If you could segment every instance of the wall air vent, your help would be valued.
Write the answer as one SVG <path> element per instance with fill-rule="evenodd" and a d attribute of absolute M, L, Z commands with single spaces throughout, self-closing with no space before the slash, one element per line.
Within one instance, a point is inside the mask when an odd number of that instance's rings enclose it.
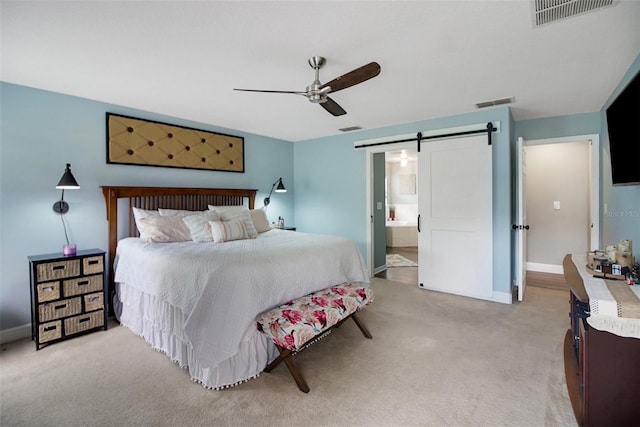
<path fill-rule="evenodd" d="M 504 98 L 487 101 L 481 102 L 475 104 L 477 108 L 486 108 L 501 105 L 510 104 L 516 101 L 514 97 L 507 97 L 509 98 Z"/>
<path fill-rule="evenodd" d="M 350 126 L 352 127 L 347 127 L 339 129 L 340 131 L 344 132 L 348 132 L 358 130 L 360 130 L 363 129 L 359 126 Z"/>
<path fill-rule="evenodd" d="M 532 0 L 532 5 L 534 17 L 534 26 L 539 26 L 588 12 L 615 5 L 619 0 Z"/>

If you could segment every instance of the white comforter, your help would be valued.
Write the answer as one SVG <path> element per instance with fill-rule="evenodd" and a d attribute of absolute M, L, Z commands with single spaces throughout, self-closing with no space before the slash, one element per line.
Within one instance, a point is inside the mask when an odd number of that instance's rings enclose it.
<path fill-rule="evenodd" d="M 332 285 L 347 282 L 369 282 L 361 254 L 353 241 L 339 237 L 287 231 L 275 229 L 261 234 L 255 239 L 226 242 L 221 244 L 188 242 L 176 243 L 146 243 L 137 238 L 127 238 L 119 241 L 116 260 L 115 281 L 126 284 L 173 306 L 186 316 L 184 332 L 200 365 L 214 367 L 238 352 L 242 341 L 250 328 L 255 328 L 255 318 L 259 313 L 289 300 Z"/>

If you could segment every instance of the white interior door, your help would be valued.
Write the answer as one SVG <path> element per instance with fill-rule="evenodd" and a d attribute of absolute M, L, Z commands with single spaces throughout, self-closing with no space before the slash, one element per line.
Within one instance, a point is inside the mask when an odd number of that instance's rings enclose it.
<path fill-rule="evenodd" d="M 524 149 L 524 141 L 521 137 L 517 139 L 516 150 L 516 180 L 517 196 L 516 219 L 516 224 L 513 225 L 516 236 L 516 251 L 515 268 L 516 272 L 515 283 L 518 289 L 518 300 L 523 301 L 526 283 L 526 238 L 528 227 L 526 220 L 526 153 Z"/>
<path fill-rule="evenodd" d="M 493 245 L 492 226 L 493 222 L 492 191 L 492 150 L 485 135 L 460 138 L 423 142 L 418 156 L 419 172 L 419 233 L 418 237 L 419 253 L 419 286 L 423 288 L 484 299 L 491 299 L 493 295 Z"/>

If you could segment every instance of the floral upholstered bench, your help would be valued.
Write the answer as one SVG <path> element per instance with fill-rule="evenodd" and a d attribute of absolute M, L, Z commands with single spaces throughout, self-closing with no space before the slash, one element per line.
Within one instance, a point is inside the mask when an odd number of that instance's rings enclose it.
<path fill-rule="evenodd" d="M 340 326 L 346 319 L 352 318 L 365 337 L 371 340 L 372 336 L 364 324 L 357 316 L 357 312 L 371 303 L 374 297 L 371 289 L 348 283 L 321 290 L 291 301 L 266 312 L 258 316 L 257 321 L 258 330 L 266 334 L 275 343 L 280 355 L 263 370 L 268 373 L 277 366 L 280 362 L 284 361 L 300 390 L 306 393 L 310 390 L 292 356 L 303 349 L 312 342 L 322 337 L 330 332 L 332 328 Z"/>

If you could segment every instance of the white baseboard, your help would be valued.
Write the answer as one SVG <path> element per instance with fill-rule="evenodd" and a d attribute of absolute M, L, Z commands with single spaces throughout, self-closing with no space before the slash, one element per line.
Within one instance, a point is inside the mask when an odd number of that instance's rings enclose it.
<path fill-rule="evenodd" d="M 526 262 L 526 270 L 531 271 L 558 274 L 563 274 L 563 267 L 560 265 L 545 264 L 541 263 Z"/>
<path fill-rule="evenodd" d="M 493 293 L 493 297 L 492 301 L 500 303 L 508 304 L 512 304 L 513 298 L 513 297 L 511 292 L 498 292 L 494 291 Z"/>
<path fill-rule="evenodd" d="M 10 342 L 29 337 L 31 336 L 31 324 L 26 324 L 24 325 L 4 330 L 0 330 L 0 344 L 2 344 Z"/>
<path fill-rule="evenodd" d="M 375 276 L 375 275 L 379 273 L 387 270 L 387 268 L 386 264 L 383 265 L 378 267 L 374 269 L 373 275 Z"/>

